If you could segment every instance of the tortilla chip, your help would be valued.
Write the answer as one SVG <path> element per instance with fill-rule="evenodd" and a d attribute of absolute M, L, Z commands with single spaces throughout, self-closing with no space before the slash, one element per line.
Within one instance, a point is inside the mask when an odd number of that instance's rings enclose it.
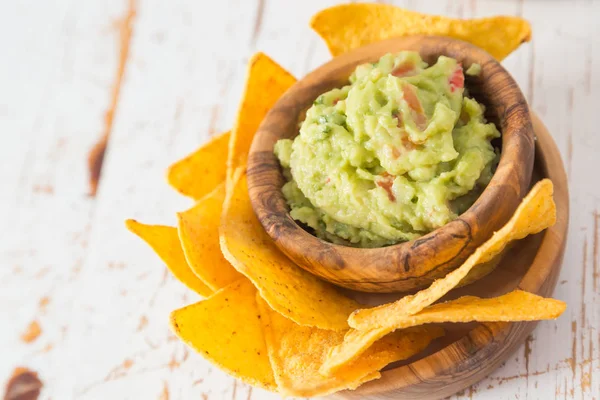
<path fill-rule="evenodd" d="M 415 314 L 438 300 L 460 283 L 475 266 L 489 261 L 502 252 L 508 243 L 539 232 L 554 224 L 556 220 L 556 207 L 552 197 L 553 191 L 553 183 L 548 179 L 544 179 L 535 185 L 519 206 L 509 222 L 480 247 L 466 260 L 464 264 L 444 277 L 435 281 L 426 289 L 420 291 L 413 295 L 406 296 L 395 302 L 372 308 L 358 310 L 351 315 L 348 321 L 351 327 L 361 330 L 368 330 L 378 327 L 390 327 L 397 326 L 397 320 L 403 316 Z"/>
<path fill-rule="evenodd" d="M 147 243 L 166 265 L 173 275 L 186 286 L 197 293 L 205 297 L 209 296 L 214 292 L 204 282 L 193 273 L 188 264 L 184 255 L 176 228 L 168 226 L 158 225 L 148 225 L 140 223 L 132 219 L 128 219 L 126 222 L 127 229 L 139 237 Z"/>
<path fill-rule="evenodd" d="M 323 376 L 319 371 L 325 357 L 331 348 L 343 342 L 344 332 L 326 330 L 298 325 L 271 309 L 259 296 L 257 300 L 271 363 L 279 391 L 283 396 L 323 396 L 343 389 L 354 389 L 366 381 L 379 378 L 378 371 L 391 362 L 407 358 L 423 350 L 433 338 L 442 334 L 440 329 L 426 331 L 421 329 L 403 331 L 387 336 L 375 343 L 359 358 L 339 369 L 334 376 Z"/>
<path fill-rule="evenodd" d="M 413 328 L 394 332 L 395 329 L 386 327 L 378 328 L 368 331 L 361 331 L 354 329 L 348 330 L 343 341 L 334 347 L 330 348 L 320 369 L 321 374 L 328 376 L 333 374 L 337 374 L 340 369 L 344 369 L 356 360 L 362 358 L 366 351 L 372 351 L 378 347 L 382 343 L 392 339 L 405 342 L 401 345 L 407 353 L 399 359 L 406 359 L 418 353 L 426 348 L 430 342 L 436 338 L 443 336 L 444 332 L 442 328 L 435 326 L 425 328 Z"/>
<path fill-rule="evenodd" d="M 520 290 L 516 290 L 507 294 L 494 298 L 481 298 L 473 296 L 465 296 L 458 299 L 430 306 L 413 315 L 406 315 L 395 320 L 397 330 L 431 323 L 454 322 L 494 322 L 499 321 L 506 322 L 554 319 L 561 315 L 566 308 L 566 304 L 562 301 L 549 298 L 544 298 L 531 293 Z"/>
<path fill-rule="evenodd" d="M 376 328 L 372 330 L 364 331 L 353 329 L 348 330 L 342 341 L 328 351 L 320 369 L 322 375 L 328 376 L 334 373 L 342 367 L 346 366 L 358 358 L 377 341 L 385 337 L 395 329 L 384 327 L 382 328 Z"/>
<path fill-rule="evenodd" d="M 220 232 L 221 248 L 225 257 L 236 269 L 247 277 L 255 284 L 261 295 L 273 309 L 300 325 L 313 326 L 323 329 L 344 330 L 348 328 L 347 319 L 351 312 L 360 307 L 360 304 L 342 295 L 330 284 L 323 281 L 296 265 L 279 250 L 264 230 L 254 213 L 249 198 L 245 171 L 240 168 L 235 172 L 231 189 L 225 203 Z"/>
<path fill-rule="evenodd" d="M 199 201 L 195 206 L 184 212 L 178 213 L 178 232 L 186 259 L 192 271 L 213 290 L 218 290 L 240 279 L 242 275 L 234 269 L 228 261 L 224 258 L 220 248 L 219 235 L 220 218 L 225 197 L 225 184 L 221 183 L 217 188 Z"/>
<path fill-rule="evenodd" d="M 169 184 L 180 193 L 188 197 L 198 200 L 213 191 L 221 182 L 225 181 L 226 175 L 226 162 L 228 155 L 229 148 L 230 132 L 226 132 L 216 136 L 189 155 L 170 166 L 167 172 L 167 179 Z"/>
<path fill-rule="evenodd" d="M 336 56 L 362 46 L 394 37 L 413 35 L 433 35 L 446 36 L 469 42 L 485 50 L 498 60 L 502 60 L 524 42 L 531 41 L 531 27 L 527 21 L 519 17 L 501 16 L 466 20 L 423 14 L 384 4 L 343 4 L 323 10 L 313 16 L 310 25 L 325 41 L 332 55 Z"/>
<path fill-rule="evenodd" d="M 331 350 L 323 365 L 321 372 L 327 374 L 334 373 L 339 369 L 363 354 L 373 343 L 398 329 L 404 329 L 432 323 L 457 322 L 468 322 L 529 321 L 551 319 L 555 319 L 563 313 L 566 307 L 565 303 L 558 300 L 544 298 L 518 289 L 512 292 L 496 298 L 484 299 L 472 296 L 465 296 L 458 299 L 430 306 L 413 315 L 394 316 L 394 326 L 386 326 L 369 330 L 361 330 L 351 329 L 345 337 L 344 342 Z"/>
<path fill-rule="evenodd" d="M 248 65 L 245 89 L 240 103 L 234 128 L 229 143 L 229 156 L 227 160 L 227 178 L 230 183 L 233 173 L 237 168 L 246 164 L 248 153 L 256 131 L 267 113 L 277 101 L 296 81 L 292 75 L 265 54 L 258 52 L 251 58 Z"/>
<path fill-rule="evenodd" d="M 276 386 L 268 355 L 256 302 L 256 289 L 247 279 L 243 278 L 217 292 L 207 299 L 172 312 L 170 319 L 172 329 L 178 337 L 208 360 L 233 376 L 247 383 L 267 389 L 274 390 Z"/>

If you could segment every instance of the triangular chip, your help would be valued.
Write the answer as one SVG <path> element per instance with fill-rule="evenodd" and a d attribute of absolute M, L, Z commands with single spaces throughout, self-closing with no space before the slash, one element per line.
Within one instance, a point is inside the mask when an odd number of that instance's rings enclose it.
<path fill-rule="evenodd" d="M 493 322 L 497 321 L 508 322 L 554 319 L 561 315 L 566 308 L 566 304 L 562 301 L 549 298 L 544 298 L 531 293 L 520 290 L 516 290 L 507 294 L 494 298 L 481 298 L 473 296 L 465 296 L 458 299 L 430 306 L 413 315 L 408 315 L 397 319 L 395 326 L 398 330 L 431 323 L 456 322 L 462 323 L 474 321 L 483 322 Z"/>
<path fill-rule="evenodd" d="M 265 54 L 258 52 L 251 58 L 248 65 L 245 88 L 238 110 L 236 120 L 229 144 L 229 156 L 227 162 L 227 177 L 229 181 L 235 169 L 246 164 L 249 150 L 256 131 L 267 113 L 277 101 L 296 81 L 293 76 Z"/>
<path fill-rule="evenodd" d="M 414 35 L 430 35 L 447 36 L 469 42 L 485 50 L 498 60 L 502 60 L 521 44 L 531 39 L 531 27 L 527 21 L 519 17 L 501 16 L 466 20 L 423 14 L 384 4 L 358 4 L 339 5 L 321 11 L 313 16 L 310 25 L 325 41 L 332 55 L 336 56 L 362 46 L 375 42 L 395 37 Z"/>
<path fill-rule="evenodd" d="M 504 250 L 508 243 L 539 232 L 554 224 L 556 220 L 556 208 L 553 198 L 553 185 L 550 180 L 544 179 L 535 185 L 519 206 L 507 224 L 497 232 L 468 258 L 462 266 L 442 278 L 435 281 L 427 288 L 413 295 L 406 296 L 395 302 L 372 308 L 358 310 L 349 317 L 349 325 L 360 330 L 369 330 L 378 327 L 392 327 L 397 326 L 397 321 L 405 315 L 415 314 L 438 300 L 460 283 L 475 266 L 489 261 Z"/>
<path fill-rule="evenodd" d="M 255 215 L 250 202 L 245 171 L 241 168 L 235 172 L 231 190 L 225 203 L 220 232 L 221 246 L 224 256 L 236 269 L 247 277 L 255 284 L 261 295 L 273 309 L 297 323 L 301 325 L 318 327 L 323 329 L 344 330 L 348 328 L 347 319 L 351 312 L 360 307 L 359 304 L 341 294 L 330 284 L 323 281 L 296 265 L 279 250 L 265 231 Z"/>
<path fill-rule="evenodd" d="M 483 322 L 506 321 L 531 321 L 557 318 L 565 310 L 566 306 L 564 302 L 557 300 L 544 298 L 524 291 L 517 290 L 496 298 L 484 299 L 472 296 L 467 296 L 451 301 L 430 306 L 413 315 L 394 316 L 394 324 L 368 330 L 359 330 L 351 329 L 345 337 L 344 342 L 331 350 L 323 364 L 321 372 L 336 374 L 339 369 L 344 367 L 370 349 L 372 345 L 382 338 L 388 337 L 395 329 L 404 329 L 431 323 L 456 322 L 467 322 L 476 321 Z"/>
<path fill-rule="evenodd" d="M 217 292 L 207 299 L 172 312 L 171 317 L 171 326 L 176 335 L 184 342 L 202 355 L 208 360 L 230 374 L 249 384 L 272 390 L 276 387 L 267 351 L 261 323 L 256 303 L 256 289 L 247 279 L 243 278 L 238 281 Z"/>
<path fill-rule="evenodd" d="M 225 184 L 221 183 L 210 193 L 204 197 L 190 209 L 184 212 L 178 213 L 178 233 L 188 263 L 193 272 L 214 290 L 220 289 L 242 277 L 222 255 L 219 240 L 219 232 L 220 218 L 225 197 Z"/>
<path fill-rule="evenodd" d="M 199 200 L 216 188 L 216 186 L 225 181 L 226 175 L 226 161 L 228 156 L 229 146 L 230 132 L 226 132 L 216 136 L 189 155 L 170 166 L 167 172 L 167 179 L 170 185 L 183 195 Z"/>
<path fill-rule="evenodd" d="M 410 357 L 421 351 L 436 337 L 441 335 L 442 329 L 423 330 L 425 329 L 408 330 L 387 336 L 375 343 L 357 359 L 341 368 L 332 376 L 323 376 L 319 370 L 329 350 L 343 341 L 344 332 L 326 330 L 299 325 L 275 312 L 259 296 L 257 299 L 270 359 L 278 389 L 282 395 L 297 396 L 323 396 L 343 389 L 354 389 L 366 381 L 380 377 L 379 371 L 389 363 Z"/>
<path fill-rule="evenodd" d="M 205 297 L 209 296 L 214 292 L 204 282 L 193 273 L 188 264 L 184 255 L 176 228 L 168 226 L 158 225 L 149 225 L 138 222 L 129 218 L 126 222 L 127 229 L 145 241 L 156 253 L 175 277 L 189 288 L 199 294 Z"/>

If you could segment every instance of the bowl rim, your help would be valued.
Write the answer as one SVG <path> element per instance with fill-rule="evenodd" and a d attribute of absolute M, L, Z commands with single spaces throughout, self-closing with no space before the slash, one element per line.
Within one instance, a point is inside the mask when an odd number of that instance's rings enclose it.
<path fill-rule="evenodd" d="M 450 260 L 458 265 L 478 246 L 509 220 L 527 191 L 532 174 L 534 149 L 533 130 L 526 100 L 512 76 L 490 55 L 483 50 L 463 41 L 446 37 L 420 35 L 396 38 L 374 43 L 332 59 L 308 74 L 289 89 L 267 114 L 255 135 L 248 158 L 248 182 L 250 198 L 256 215 L 279 249 L 303 268 L 337 285 L 356 290 L 364 290 L 367 285 L 384 286 L 386 290 L 371 291 L 396 291 L 402 281 L 414 281 L 413 289 L 422 286 L 452 269 L 449 263 L 442 263 L 434 268 L 415 270 L 406 263 L 417 248 L 424 250 L 423 260 L 432 255 L 430 247 L 442 252 L 450 241 L 465 243 Z M 472 206 L 455 220 L 415 240 L 378 248 L 356 248 L 328 242 L 318 238 L 305 230 L 290 217 L 289 210 L 281 192 L 281 187 L 285 181 L 278 162 L 266 143 L 274 144 L 273 138 L 282 138 L 282 121 L 298 123 L 300 113 L 307 107 L 307 99 L 314 100 L 314 93 L 322 93 L 330 88 L 342 86 L 356 65 L 375 60 L 387 53 L 402 49 L 424 51 L 429 54 L 452 56 L 464 64 L 479 63 L 483 70 L 476 82 L 483 87 L 494 88 L 493 96 L 487 97 L 488 105 L 499 119 L 499 129 L 502 134 L 502 151 L 498 167 L 489 184 Z M 368 265 L 379 275 L 372 281 L 349 276 L 348 272 L 357 273 L 361 266 L 351 264 L 357 259 L 367 260 Z M 473 225 L 486 232 L 478 237 Z M 484 228 L 488 220 L 494 225 Z M 500 203 L 506 210 L 497 210 Z M 390 268 L 383 263 L 392 263 Z M 391 280 L 385 276 L 395 276 Z M 402 267 L 401 256 L 405 261 Z"/>

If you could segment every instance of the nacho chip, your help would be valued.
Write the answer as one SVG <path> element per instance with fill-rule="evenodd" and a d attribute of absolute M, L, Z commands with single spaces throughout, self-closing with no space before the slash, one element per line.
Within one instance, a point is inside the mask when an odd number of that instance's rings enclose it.
<path fill-rule="evenodd" d="M 432 35 L 447 36 L 469 42 L 485 50 L 498 60 L 502 60 L 521 44 L 531 39 L 531 27 L 526 20 L 516 17 L 503 16 L 466 20 L 423 14 L 384 4 L 359 4 L 338 5 L 321 11 L 313 16 L 310 25 L 325 41 L 332 55 L 336 56 L 362 46 L 375 42 L 395 37 L 413 35 Z"/>
<path fill-rule="evenodd" d="M 233 173 L 237 168 L 246 164 L 248 154 L 254 135 L 263 119 L 276 102 L 296 81 L 293 76 L 265 54 L 258 52 L 251 58 L 248 65 L 245 89 L 240 103 L 234 128 L 229 143 L 229 155 L 227 161 L 227 176 L 228 182 L 231 180 Z"/>
<path fill-rule="evenodd" d="M 172 312 L 170 319 L 172 329 L 178 337 L 208 360 L 236 378 L 253 385 L 272 390 L 276 388 L 273 373 L 267 353 L 266 346 L 256 302 L 256 289 L 247 279 L 243 278 L 217 292 L 207 299 Z"/>
<path fill-rule="evenodd" d="M 351 329 L 346 335 L 343 343 L 330 350 L 321 369 L 322 373 L 327 374 L 336 373 L 336 371 L 359 357 L 375 343 L 383 337 L 387 337 L 396 330 L 416 327 L 425 324 L 451 322 L 466 322 L 529 321 L 551 319 L 555 319 L 563 313 L 566 307 L 565 303 L 561 301 L 542 297 L 520 290 L 516 290 L 500 297 L 484 299 L 473 296 L 465 296 L 458 299 L 430 306 L 413 315 L 394 316 L 394 326 L 386 326 L 369 330 L 361 330 Z"/>
<path fill-rule="evenodd" d="M 361 330 L 368 330 L 378 327 L 394 327 L 403 316 L 415 314 L 438 300 L 461 282 L 475 266 L 489 261 L 502 252 L 508 243 L 539 232 L 554 224 L 556 220 L 556 208 L 552 197 L 553 191 L 553 185 L 550 180 L 544 179 L 535 185 L 519 206 L 509 222 L 480 247 L 466 260 L 464 264 L 444 277 L 435 281 L 426 289 L 420 291 L 414 295 L 406 296 L 395 302 L 368 309 L 358 310 L 350 316 L 348 322 L 351 327 Z"/>
<path fill-rule="evenodd" d="M 173 275 L 186 286 L 197 293 L 205 297 L 209 296 L 214 292 L 205 283 L 192 272 L 187 262 L 181 246 L 176 228 L 162 225 L 147 225 L 131 219 L 126 220 L 127 229 L 145 241 L 154 251 L 166 265 Z"/>
<path fill-rule="evenodd" d="M 332 285 L 321 280 L 296 265 L 279 250 L 264 230 L 254 213 L 249 198 L 245 171 L 240 168 L 235 173 L 231 190 L 225 203 L 220 232 L 221 246 L 224 256 L 236 269 L 247 277 L 255 284 L 261 295 L 273 309 L 297 323 L 302 325 L 334 330 L 344 330 L 348 328 L 347 319 L 351 312 L 360 307 L 359 304 L 339 293 Z"/>
<path fill-rule="evenodd" d="M 407 358 L 423 350 L 432 339 L 442 334 L 440 329 L 425 330 L 421 329 L 403 331 L 388 336 L 378 341 L 353 362 L 341 368 L 332 376 L 322 376 L 319 370 L 326 355 L 330 349 L 343 341 L 344 332 L 325 330 L 312 327 L 301 326 L 273 311 L 259 296 L 257 300 L 271 364 L 280 393 L 285 396 L 323 396 L 343 389 L 354 389 L 366 381 L 379 378 L 378 371 L 391 362 Z"/>
<path fill-rule="evenodd" d="M 531 293 L 520 290 L 516 290 L 507 294 L 494 298 L 481 298 L 473 296 L 465 296 L 458 299 L 430 306 L 413 315 L 406 315 L 395 320 L 397 330 L 431 323 L 454 322 L 493 322 L 500 321 L 504 322 L 527 321 L 554 319 L 561 315 L 566 308 L 566 304 L 562 301 L 549 298 L 544 298 Z"/>
<path fill-rule="evenodd" d="M 185 212 L 178 213 L 178 232 L 186 259 L 192 271 L 213 290 L 218 290 L 239 279 L 243 276 L 234 269 L 228 261 L 224 258 L 220 248 L 219 235 L 220 218 L 225 197 L 225 184 L 221 183 L 218 187 Z"/>
<path fill-rule="evenodd" d="M 393 331 L 393 328 L 383 327 L 365 331 L 361 331 L 354 329 L 348 330 L 341 342 L 334 347 L 330 348 L 326 355 L 320 368 L 320 374 L 328 376 L 333 374 L 342 367 L 344 367 L 355 360 L 360 356 L 377 341 L 385 337 Z"/>
<path fill-rule="evenodd" d="M 167 179 L 169 184 L 180 193 L 188 197 L 198 200 L 213 191 L 221 182 L 225 181 L 226 175 L 226 162 L 228 155 L 228 149 L 230 136 L 230 132 L 226 132 L 216 136 L 189 155 L 170 166 L 167 172 Z"/>

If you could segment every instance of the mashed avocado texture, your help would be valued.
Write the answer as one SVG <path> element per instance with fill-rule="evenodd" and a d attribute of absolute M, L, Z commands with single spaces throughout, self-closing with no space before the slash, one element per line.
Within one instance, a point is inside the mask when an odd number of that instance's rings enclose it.
<path fill-rule="evenodd" d="M 490 180 L 499 156 L 490 141 L 500 136 L 496 126 L 483 118 L 484 107 L 465 93 L 463 68 L 455 59 L 440 56 L 435 65 L 428 66 L 415 51 L 384 55 L 377 63 L 359 65 L 350 78 L 350 84 L 321 94 L 308 111 L 296 139 L 277 141 L 275 150 L 288 181 L 282 188 L 293 218 L 312 228 L 318 237 L 332 242 L 362 247 L 378 247 L 415 239 L 453 220 L 473 203 Z"/>

